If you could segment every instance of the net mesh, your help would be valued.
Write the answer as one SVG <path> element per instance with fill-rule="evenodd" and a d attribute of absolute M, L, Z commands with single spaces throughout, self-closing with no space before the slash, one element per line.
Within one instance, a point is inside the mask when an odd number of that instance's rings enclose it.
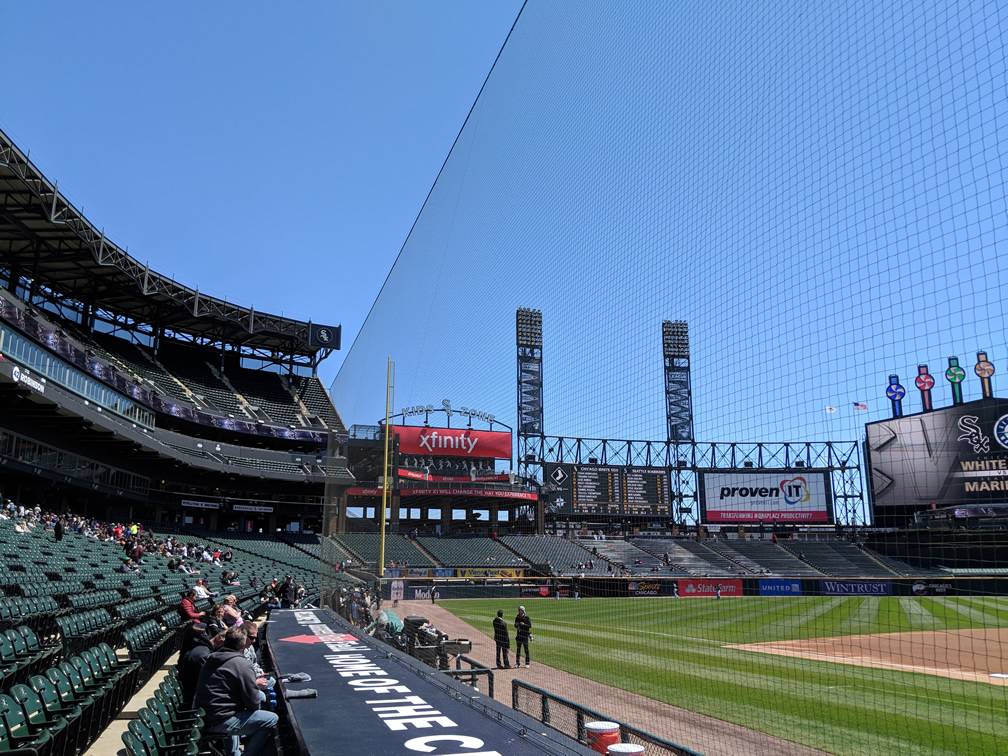
<path fill-rule="evenodd" d="M 1008 467 L 1008 405 L 997 398 L 1004 359 L 1006 195 L 1005 153 L 1007 9 L 995 2 L 670 4 L 526 5 L 331 389 L 341 413 L 363 424 L 384 416 L 386 357 L 396 362 L 396 408 L 449 400 L 489 410 L 515 427 L 515 310 L 532 306 L 542 311 L 544 433 L 531 441 L 528 471 L 552 506 L 544 527 L 567 538 L 504 542 L 527 566 L 526 583 L 477 587 L 469 580 L 442 583 L 441 601 L 421 607 L 434 622 L 475 638 L 473 655 L 489 665 L 494 653 L 490 620 L 502 608 L 510 625 L 521 602 L 535 625 L 532 668 L 498 674 L 495 695 L 510 703 L 509 678 L 519 677 L 611 717 L 706 753 L 993 753 L 1004 749 L 1008 676 L 1004 470 Z M 669 451 L 661 325 L 666 319 L 688 322 L 693 435 L 682 473 L 678 446 Z M 672 497 L 665 517 L 628 518 L 624 496 L 608 518 L 593 510 L 584 481 L 629 490 L 625 473 L 592 471 L 605 463 L 658 467 Z M 781 497 L 799 476 L 805 486 L 787 508 L 821 497 L 838 523 L 818 530 L 774 523 L 776 514 L 735 520 L 742 499 Z M 775 457 L 769 450 L 787 442 L 853 449 L 844 462 L 830 455 Z M 542 700 L 523 690 L 518 707 L 536 717 Z M 552 483 L 543 476 L 558 467 L 582 484 Z M 570 730 L 570 714 L 551 707 L 553 727 Z M 401 527 L 427 532 L 426 510 Z M 434 575 L 402 574 L 420 586 Z M 658 446 L 619 445 L 629 438 Z M 439 568 L 473 567 L 434 560 Z"/>

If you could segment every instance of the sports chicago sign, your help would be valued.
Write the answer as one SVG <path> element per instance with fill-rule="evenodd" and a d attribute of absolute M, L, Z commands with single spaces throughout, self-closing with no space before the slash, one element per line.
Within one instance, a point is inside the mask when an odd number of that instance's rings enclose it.
<path fill-rule="evenodd" d="M 512 444 L 510 432 L 496 431 L 477 431 L 469 429 L 435 428 L 423 426 L 393 426 L 393 433 L 398 436 L 400 454 L 436 457 L 492 458 L 507 459 L 511 457 Z"/>

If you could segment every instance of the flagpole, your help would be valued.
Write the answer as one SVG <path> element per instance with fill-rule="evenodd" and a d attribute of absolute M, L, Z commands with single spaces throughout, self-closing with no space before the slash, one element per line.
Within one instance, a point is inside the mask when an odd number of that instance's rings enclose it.
<path fill-rule="evenodd" d="M 381 514 L 378 574 L 379 578 L 384 577 L 385 551 L 385 530 L 389 483 L 389 449 L 391 438 L 391 434 L 389 425 L 390 421 L 391 386 L 392 382 L 392 361 L 389 355 L 387 363 L 386 400 L 385 416 L 384 457 Z"/>

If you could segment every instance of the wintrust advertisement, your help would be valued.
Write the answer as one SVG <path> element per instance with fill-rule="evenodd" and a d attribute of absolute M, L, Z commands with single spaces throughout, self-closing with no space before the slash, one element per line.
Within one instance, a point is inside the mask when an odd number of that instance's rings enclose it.
<path fill-rule="evenodd" d="M 399 440 L 399 450 L 401 455 L 417 455 L 427 457 L 459 457 L 477 459 L 510 459 L 512 451 L 512 441 L 510 432 L 494 431 L 480 431 L 462 428 L 437 428 L 421 426 L 393 426 L 392 430 Z"/>
<path fill-rule="evenodd" d="M 827 471 L 804 468 L 775 471 L 734 470 L 730 471 L 699 471 L 699 487 L 702 518 L 705 523 L 721 524 L 790 523 L 828 523 L 832 521 L 832 511 L 829 475 Z"/>

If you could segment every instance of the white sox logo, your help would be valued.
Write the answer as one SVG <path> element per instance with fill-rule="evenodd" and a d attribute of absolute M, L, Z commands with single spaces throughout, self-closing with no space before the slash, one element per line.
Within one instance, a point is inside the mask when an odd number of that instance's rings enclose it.
<path fill-rule="evenodd" d="M 990 452 L 990 438 L 984 433 L 979 424 L 979 417 L 971 415 L 964 415 L 958 419 L 958 427 L 961 432 L 957 440 L 961 441 L 965 441 L 971 445 L 973 452 L 977 454 Z"/>

